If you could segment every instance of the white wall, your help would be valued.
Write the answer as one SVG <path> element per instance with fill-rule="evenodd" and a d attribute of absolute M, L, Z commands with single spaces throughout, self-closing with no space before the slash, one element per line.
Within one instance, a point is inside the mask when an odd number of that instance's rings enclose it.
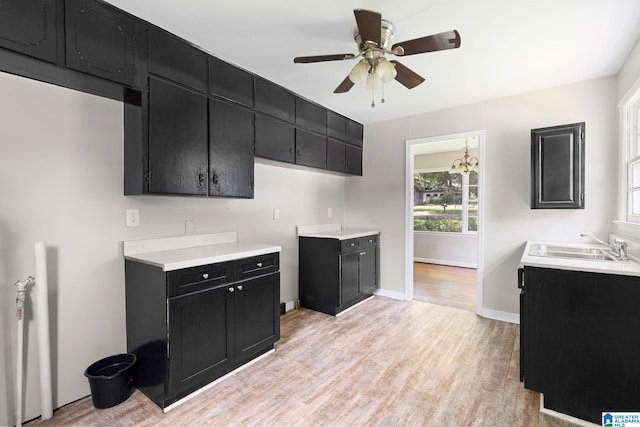
<path fill-rule="evenodd" d="M 194 220 L 196 233 L 237 231 L 240 240 L 281 244 L 281 300 L 287 302 L 297 298 L 297 252 L 296 225 L 343 221 L 345 177 L 305 169 L 287 168 L 261 162 L 255 166 L 255 200 L 149 196 L 123 197 L 123 108 L 121 103 L 5 74 L 0 73 L 0 216 L 0 282 L 4 295 L 0 300 L 0 366 L 0 397 L 0 425 L 12 425 L 14 417 L 15 325 L 14 282 L 34 273 L 33 242 L 46 241 L 48 245 L 54 392 L 54 408 L 89 394 L 88 382 L 82 374 L 89 364 L 103 357 L 126 350 L 124 294 L 124 276 L 121 241 L 185 234 L 185 220 Z M 26 420 L 39 416 L 39 404 L 36 329 L 31 314 L 28 323 L 28 350 L 26 366 Z M 140 209 L 141 227 L 125 228 L 125 208 Z M 280 221 L 272 220 L 272 208 L 280 208 Z M 333 207 L 334 218 L 326 218 L 327 207 Z"/>
<path fill-rule="evenodd" d="M 618 74 L 618 96 L 617 100 L 620 101 L 640 78 L 640 39 L 638 39 Z"/>
<path fill-rule="evenodd" d="M 381 231 L 381 287 L 392 292 L 404 293 L 405 267 L 404 199 L 406 140 L 486 129 L 485 151 L 482 161 L 485 172 L 484 217 L 483 305 L 485 309 L 509 313 L 518 313 L 518 291 L 516 287 L 516 270 L 526 241 L 532 239 L 567 241 L 580 241 L 579 233 L 585 232 L 606 238 L 616 211 L 617 134 L 616 77 L 609 77 L 576 84 L 378 123 L 365 125 L 364 179 L 347 179 L 346 220 L 348 225 L 357 224 L 376 225 Z M 586 208 L 582 210 L 530 210 L 530 129 L 535 128 L 586 121 Z"/>

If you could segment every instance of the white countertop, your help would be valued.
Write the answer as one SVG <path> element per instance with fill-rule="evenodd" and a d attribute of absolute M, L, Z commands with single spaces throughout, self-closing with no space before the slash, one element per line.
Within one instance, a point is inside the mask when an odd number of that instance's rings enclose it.
<path fill-rule="evenodd" d="M 169 271 L 244 258 L 282 251 L 280 246 L 260 243 L 238 242 L 235 233 L 217 233 L 206 235 L 180 236 L 171 238 L 124 242 L 124 259 L 136 261 L 159 267 L 164 271 Z"/>
<path fill-rule="evenodd" d="M 529 255 L 531 245 L 537 244 L 562 246 L 580 248 L 599 248 L 608 249 L 606 246 L 598 244 L 556 242 L 542 241 L 528 241 L 524 250 L 520 263 L 520 267 L 529 266 L 568 270 L 634 276 L 640 276 L 640 264 L 632 260 L 624 261 L 613 261 L 587 260 L 549 257 Z"/>
<path fill-rule="evenodd" d="M 379 234 L 379 230 L 367 229 L 342 229 L 338 230 L 333 230 L 310 232 L 305 232 L 297 234 L 301 237 L 308 237 L 325 238 L 343 240 Z"/>

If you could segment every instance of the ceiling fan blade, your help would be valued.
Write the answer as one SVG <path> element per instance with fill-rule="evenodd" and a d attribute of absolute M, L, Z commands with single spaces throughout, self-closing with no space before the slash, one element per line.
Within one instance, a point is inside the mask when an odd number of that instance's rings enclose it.
<path fill-rule="evenodd" d="M 409 89 L 411 89 L 419 85 L 425 81 L 425 79 L 416 73 L 400 63 L 395 60 L 389 61 L 394 64 L 397 72 L 395 79 L 403 85 Z"/>
<path fill-rule="evenodd" d="M 356 57 L 354 54 L 349 53 L 345 54 L 340 54 L 324 55 L 310 56 L 298 57 L 294 58 L 294 63 L 310 63 L 328 61 L 352 59 Z"/>
<path fill-rule="evenodd" d="M 375 43 L 377 48 L 381 45 L 382 18 L 380 13 L 363 9 L 355 9 L 354 12 L 360 36 L 363 44 L 369 41 Z"/>
<path fill-rule="evenodd" d="M 399 47 L 400 47 L 404 50 L 404 54 L 398 54 L 403 56 L 423 53 L 456 48 L 459 48 L 461 41 L 460 36 L 457 30 L 453 30 L 407 41 L 396 43 L 392 46 L 392 51 Z"/>
<path fill-rule="evenodd" d="M 344 93 L 349 91 L 354 85 L 354 83 L 350 80 L 351 79 L 347 76 L 334 91 L 334 93 Z"/>

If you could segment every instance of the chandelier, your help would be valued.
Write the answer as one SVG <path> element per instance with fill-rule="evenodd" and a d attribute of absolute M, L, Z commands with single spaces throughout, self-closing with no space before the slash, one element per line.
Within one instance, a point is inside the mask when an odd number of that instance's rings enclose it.
<path fill-rule="evenodd" d="M 473 157 L 469 156 L 469 149 L 468 141 L 465 141 L 465 145 L 464 154 L 461 158 L 454 160 L 454 161 L 448 173 L 468 173 L 472 171 L 477 172 L 479 164 L 477 157 Z"/>

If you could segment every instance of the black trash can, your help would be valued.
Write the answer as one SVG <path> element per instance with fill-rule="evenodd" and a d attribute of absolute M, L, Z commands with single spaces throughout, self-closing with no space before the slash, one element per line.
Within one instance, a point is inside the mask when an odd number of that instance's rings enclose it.
<path fill-rule="evenodd" d="M 90 386 L 93 403 L 94 406 L 99 409 L 109 408 L 125 401 L 134 391 L 133 376 L 137 359 L 135 354 L 126 353 L 110 356 L 100 360 L 90 365 L 85 371 L 84 375 L 88 378 Z"/>

